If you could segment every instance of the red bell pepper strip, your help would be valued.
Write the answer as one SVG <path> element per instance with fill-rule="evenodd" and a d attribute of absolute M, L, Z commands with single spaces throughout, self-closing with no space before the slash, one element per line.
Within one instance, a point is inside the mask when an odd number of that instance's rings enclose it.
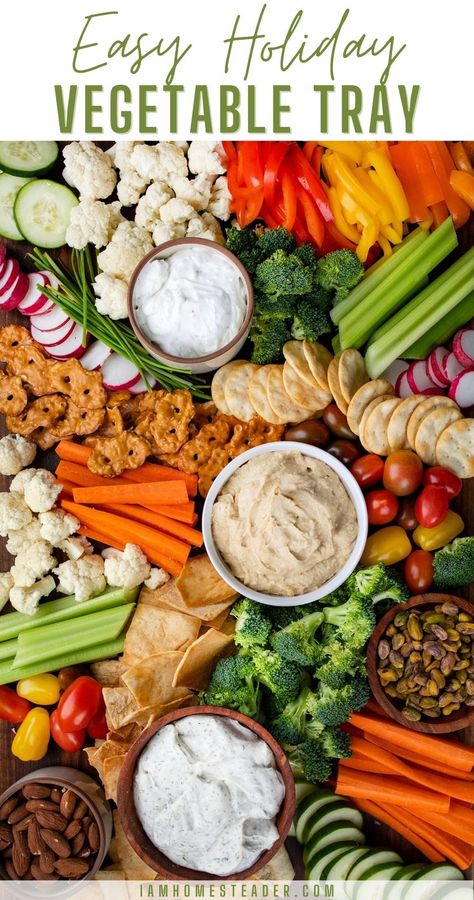
<path fill-rule="evenodd" d="M 283 161 L 291 145 L 290 142 L 282 141 L 284 142 L 274 142 L 266 162 L 264 176 L 264 193 L 265 201 L 271 210 L 273 205 L 277 179 Z"/>
<path fill-rule="evenodd" d="M 324 222 L 320 213 L 315 203 L 310 195 L 304 189 L 300 190 L 298 196 L 298 201 L 303 210 L 307 230 L 312 240 L 320 249 L 323 244 L 325 231 Z"/>
<path fill-rule="evenodd" d="M 311 160 L 311 164 L 318 178 L 320 178 L 321 164 L 324 151 L 324 147 L 317 145 L 314 150 L 312 156 Z"/>
<path fill-rule="evenodd" d="M 323 218 L 327 223 L 335 220 L 327 197 L 322 184 L 315 172 L 303 153 L 297 145 L 293 145 L 289 157 L 296 177 L 299 183 L 316 205 Z"/>
<path fill-rule="evenodd" d="M 280 214 L 280 210 L 274 207 L 270 210 L 268 206 L 264 201 L 261 209 L 260 216 L 269 228 L 273 229 L 283 224 L 284 218 L 285 217 Z"/>
<path fill-rule="evenodd" d="M 313 154 L 318 145 L 317 141 L 307 141 L 304 145 L 303 149 L 303 153 L 310 162 L 312 161 Z"/>
<path fill-rule="evenodd" d="M 326 223 L 326 233 L 324 242 L 322 248 L 323 254 L 333 250 L 345 248 L 356 252 L 357 246 L 340 232 L 334 222 L 330 223 Z"/>
<path fill-rule="evenodd" d="M 254 189 L 252 197 L 248 198 L 244 204 L 238 216 L 239 225 L 243 228 L 251 224 L 254 220 L 258 218 L 260 214 L 263 202 L 264 196 L 262 189 L 258 190 Z"/>
<path fill-rule="evenodd" d="M 461 227 L 468 221 L 470 214 L 469 206 L 455 193 L 449 182 L 450 173 L 454 167 L 453 162 L 448 150 L 445 142 L 439 141 L 425 142 L 425 144 L 436 174 L 440 182 L 446 204 L 451 215 L 456 229 Z"/>
<path fill-rule="evenodd" d="M 297 213 L 297 191 L 294 179 L 289 166 L 284 165 L 282 170 L 281 183 L 283 199 L 283 205 L 285 212 L 285 217 L 283 225 L 288 231 L 293 231 Z"/>
<path fill-rule="evenodd" d="M 243 180 L 247 185 L 257 188 L 261 188 L 263 184 L 263 168 L 260 155 L 260 143 L 257 141 L 239 141 L 237 145 L 238 159 L 238 174 L 240 184 Z"/>
<path fill-rule="evenodd" d="M 233 142 L 231 141 L 222 141 L 222 145 L 227 158 L 228 162 L 236 161 L 237 157 L 237 152 Z"/>

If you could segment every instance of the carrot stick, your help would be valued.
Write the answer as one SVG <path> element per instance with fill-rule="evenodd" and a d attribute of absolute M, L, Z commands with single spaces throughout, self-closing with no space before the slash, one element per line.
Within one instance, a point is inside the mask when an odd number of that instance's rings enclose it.
<path fill-rule="evenodd" d="M 116 485 L 92 487 L 78 487 L 73 490 L 74 501 L 78 503 L 95 504 L 119 503 L 126 504 L 168 504 L 173 505 L 188 502 L 188 497 L 185 484 L 180 481 L 156 482 L 137 484 Z"/>
<path fill-rule="evenodd" d="M 459 840 L 431 825 L 424 819 L 420 819 L 415 813 L 389 805 L 386 806 L 387 811 L 402 825 L 406 824 L 415 831 L 422 834 L 432 845 L 436 850 L 443 854 L 448 858 L 456 865 L 463 869 L 467 868 L 472 859 L 472 847 L 464 841 Z"/>
<path fill-rule="evenodd" d="M 432 847 L 425 839 L 410 828 L 405 824 L 401 823 L 385 808 L 373 802 L 359 799 L 355 799 L 353 804 L 361 811 L 384 823 L 401 835 L 423 853 L 431 862 L 441 862 L 445 857 Z"/>
<path fill-rule="evenodd" d="M 203 538 L 200 532 L 184 524 L 172 520 L 157 513 L 153 513 L 139 506 L 116 504 L 107 504 L 107 511 L 134 519 L 139 522 L 149 525 L 176 537 L 196 547 L 201 547 L 203 543 Z"/>
<path fill-rule="evenodd" d="M 414 786 L 409 782 L 400 778 L 388 777 L 376 774 L 358 772 L 357 775 L 347 772 L 338 771 L 337 782 L 337 792 L 350 797 L 378 800 L 384 803 L 392 803 L 408 809 L 415 809 L 422 812 L 426 809 L 441 813 L 449 813 L 449 798 L 436 792 Z"/>
<path fill-rule="evenodd" d="M 367 733 L 363 733 L 357 731 L 358 735 L 363 737 L 372 744 L 376 744 L 377 746 L 395 754 L 395 755 L 424 768 L 433 770 L 438 773 L 440 767 L 438 763 L 420 754 L 399 747 L 395 747 L 390 743 Z M 447 765 L 443 764 L 442 769 L 442 774 L 459 780 L 471 782 L 474 781 L 474 775 L 471 773 L 463 772 Z"/>
<path fill-rule="evenodd" d="M 161 533 L 134 520 L 130 520 L 93 508 L 81 505 L 65 500 L 61 504 L 63 509 L 72 513 L 77 516 L 81 523 L 105 535 L 114 535 L 119 541 L 134 543 L 147 548 L 154 548 L 157 552 L 170 557 L 184 564 L 188 558 L 190 546 L 173 537 Z"/>
<path fill-rule="evenodd" d="M 69 482 L 65 480 L 61 480 L 55 479 L 55 484 L 61 487 L 61 491 L 60 498 L 65 497 L 72 500 L 72 493 L 75 486 L 72 482 Z"/>
<path fill-rule="evenodd" d="M 85 466 L 91 452 L 92 452 L 90 447 L 70 441 L 62 440 L 56 445 L 55 450 L 60 459 L 78 463 Z"/>
<path fill-rule="evenodd" d="M 148 509 L 151 513 L 156 513 L 179 522 L 192 526 L 198 521 L 198 517 L 195 513 L 194 501 L 188 501 L 188 503 L 176 505 L 177 506 L 163 505 L 144 505 L 144 509 Z"/>
<path fill-rule="evenodd" d="M 183 567 L 180 563 L 152 549 L 146 549 L 146 556 L 150 562 L 162 568 L 170 574 L 177 577 L 181 574 Z M 121 551 L 124 549 L 125 543 L 118 540 L 114 537 L 108 537 L 86 526 L 81 525 L 79 529 L 79 533 L 90 539 L 114 548 Z"/>
<path fill-rule="evenodd" d="M 419 732 L 415 732 L 387 720 L 381 720 L 371 715 L 369 716 L 362 713 L 353 713 L 350 718 L 350 722 L 364 731 L 386 740 L 393 742 L 395 747 L 404 747 L 419 753 L 425 754 L 443 765 L 446 764 L 463 771 L 470 772 L 474 764 L 474 749 L 468 747 L 457 742 L 449 740 L 442 740 Z"/>
<path fill-rule="evenodd" d="M 474 835 L 474 815 L 473 811 L 466 808 L 467 813 L 470 814 L 470 819 L 467 823 L 457 816 L 452 809 L 453 803 L 450 808 L 450 812 L 448 816 L 443 816 L 438 814 L 425 812 L 423 814 L 424 821 L 451 835 L 464 842 L 470 836 Z"/>
<path fill-rule="evenodd" d="M 347 768 L 359 771 L 368 772 L 382 775 L 386 774 L 386 768 L 375 760 L 367 758 L 357 754 L 353 754 L 352 757 L 339 760 L 339 767 L 343 769 L 343 770 Z"/>
<path fill-rule="evenodd" d="M 403 760 L 399 760 L 395 754 L 354 735 L 351 739 L 352 749 L 371 760 L 375 760 L 386 767 L 385 774 L 394 773 L 409 780 L 451 797 L 473 803 L 474 799 L 474 785 L 456 779 L 433 773 L 428 772 L 416 767 L 407 765 Z"/>

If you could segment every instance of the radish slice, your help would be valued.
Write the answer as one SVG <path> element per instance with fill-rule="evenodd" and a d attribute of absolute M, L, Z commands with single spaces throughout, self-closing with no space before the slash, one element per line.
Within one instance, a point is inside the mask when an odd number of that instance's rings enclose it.
<path fill-rule="evenodd" d="M 467 369 L 474 366 L 474 328 L 467 328 L 461 330 L 456 333 L 453 339 L 453 351 L 460 364 Z"/>
<path fill-rule="evenodd" d="M 138 382 L 141 376 L 135 366 L 128 360 L 117 353 L 113 352 L 105 361 L 102 367 L 102 374 L 104 387 L 110 390 L 127 390 Z"/>
<path fill-rule="evenodd" d="M 410 364 L 409 368 L 407 370 L 407 380 L 410 387 L 414 393 L 419 393 L 436 386 L 429 376 L 428 373 L 426 360 L 420 360 Z"/>
<path fill-rule="evenodd" d="M 29 287 L 26 295 L 19 305 L 18 310 L 24 315 L 30 316 L 43 310 L 47 306 L 49 307 L 51 301 L 42 293 L 38 285 L 46 286 L 47 283 L 45 275 L 38 273 L 32 273 L 27 276 L 29 283 Z"/>
<path fill-rule="evenodd" d="M 434 387 L 426 388 L 419 392 L 417 392 L 425 396 L 442 396 L 446 394 L 446 390 L 442 388 L 432 386 Z"/>
<path fill-rule="evenodd" d="M 58 306 L 54 305 L 52 310 L 48 312 L 41 312 L 40 314 L 31 316 L 31 325 L 43 332 L 53 331 L 61 327 L 70 320 L 67 314 Z"/>
<path fill-rule="evenodd" d="M 44 275 L 53 290 L 59 290 L 59 283 L 55 276 L 51 272 L 47 270 L 40 270 L 39 274 Z"/>
<path fill-rule="evenodd" d="M 408 369 L 409 363 L 405 360 L 400 359 L 396 359 L 385 371 L 380 377 L 381 378 L 387 380 L 394 386 L 395 386 L 398 378 L 402 373 Z"/>
<path fill-rule="evenodd" d="M 7 257 L 6 244 L 2 241 L 0 239 L 0 273 L 5 264 Z"/>
<path fill-rule="evenodd" d="M 63 324 L 62 326 L 50 331 L 42 332 L 33 323 L 31 326 L 31 335 L 36 342 L 47 348 L 52 347 L 56 347 L 64 342 L 71 334 L 76 323 L 72 319 L 68 318 Z"/>
<path fill-rule="evenodd" d="M 147 386 L 141 377 L 136 383 L 129 388 L 129 390 L 132 395 L 136 395 L 147 391 Z M 151 388 L 154 388 L 157 383 L 156 379 L 152 375 L 147 374 L 147 380 Z"/>
<path fill-rule="evenodd" d="M 26 274 L 20 272 L 13 284 L 8 291 L 4 292 L 0 295 L 0 310 L 9 310 L 16 309 L 19 304 L 24 298 L 28 290 L 29 284 Z"/>
<path fill-rule="evenodd" d="M 416 392 L 412 390 L 408 382 L 407 375 L 407 370 L 403 371 L 397 379 L 395 389 L 397 396 L 403 399 L 413 395 Z"/>
<path fill-rule="evenodd" d="M 428 372 L 434 384 L 443 387 L 449 383 L 443 367 L 443 360 L 450 354 L 445 348 L 440 346 L 431 352 L 427 360 Z"/>
<path fill-rule="evenodd" d="M 7 292 L 13 285 L 18 277 L 20 270 L 19 262 L 15 259 L 9 259 L 6 264 L 2 277 L 0 280 L 0 294 Z"/>
<path fill-rule="evenodd" d="M 62 360 L 70 358 L 80 358 L 85 352 L 86 348 L 82 346 L 83 331 L 82 326 L 75 324 L 68 337 L 64 339 L 57 345 L 53 347 L 54 353 L 49 349 L 49 355 L 56 359 Z"/>
<path fill-rule="evenodd" d="M 452 384 L 449 391 L 449 397 L 455 401 L 460 408 L 466 408 L 474 405 L 474 368 L 469 369 L 464 369 L 457 375 Z"/>
<path fill-rule="evenodd" d="M 81 359 L 81 363 L 84 368 L 90 371 L 94 371 L 100 368 L 105 361 L 111 354 L 112 350 L 99 340 L 95 340 L 89 347 Z"/>
<path fill-rule="evenodd" d="M 444 367 L 448 381 L 450 384 L 454 381 L 458 374 L 463 371 L 466 367 L 462 365 L 456 357 L 453 352 L 449 353 L 447 358 L 444 362 Z"/>

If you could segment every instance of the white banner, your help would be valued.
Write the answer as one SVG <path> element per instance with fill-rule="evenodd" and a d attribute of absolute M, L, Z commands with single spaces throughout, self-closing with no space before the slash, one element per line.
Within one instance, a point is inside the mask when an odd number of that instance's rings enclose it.
<path fill-rule="evenodd" d="M 373 0 L 231 0 L 154 0 L 41 0 L 11 0 L 2 4 L 0 71 L 0 137 L 5 139 L 132 138 L 156 139 L 222 136 L 248 138 L 367 138 L 468 139 L 474 134 L 474 105 L 472 101 L 472 42 L 474 11 L 472 0 L 460 0 L 453 6 L 426 0 L 399 0 L 395 5 Z"/>

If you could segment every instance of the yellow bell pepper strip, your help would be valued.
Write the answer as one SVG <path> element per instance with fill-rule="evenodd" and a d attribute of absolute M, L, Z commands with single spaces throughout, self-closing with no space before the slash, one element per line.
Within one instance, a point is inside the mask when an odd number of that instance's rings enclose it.
<path fill-rule="evenodd" d="M 23 762 L 37 761 L 41 759 L 46 755 L 50 738 L 50 725 L 48 712 L 44 709 L 40 707 L 34 707 L 27 715 L 18 729 L 12 743 L 11 750 L 12 754 Z"/>
<path fill-rule="evenodd" d="M 377 241 L 381 248 L 384 256 L 385 257 L 391 256 L 393 252 L 391 242 L 380 232 L 377 238 Z"/>
<path fill-rule="evenodd" d="M 453 189 L 464 202 L 469 206 L 471 210 L 474 210 L 474 174 L 471 174 L 466 171 L 453 170 L 450 175 L 450 184 Z"/>
<path fill-rule="evenodd" d="M 378 185 L 374 183 L 368 170 L 361 166 L 354 170 L 354 174 L 362 188 L 364 188 L 377 204 L 377 218 L 381 224 L 389 224 L 393 219 L 395 215 L 393 210 L 388 202 L 383 190 L 380 190 Z"/>
<path fill-rule="evenodd" d="M 413 533 L 413 539 L 416 544 L 424 550 L 431 551 L 437 550 L 449 543 L 463 531 L 465 526 L 461 516 L 452 510 L 449 510 L 442 522 L 438 525 L 432 528 L 427 528 L 421 525 L 417 527 Z"/>
<path fill-rule="evenodd" d="M 17 694 L 35 704 L 46 706 L 55 704 L 59 701 L 60 687 L 59 679 L 55 675 L 46 673 L 20 680 L 17 685 Z"/>
<path fill-rule="evenodd" d="M 348 222 L 344 215 L 344 213 L 335 188 L 331 186 L 328 189 L 328 194 L 335 221 L 336 226 L 341 233 L 350 241 L 356 244 L 359 242 L 360 235 L 356 227 Z"/>
<path fill-rule="evenodd" d="M 378 175 L 386 194 L 390 201 L 396 216 L 400 221 L 405 221 L 409 216 L 409 208 L 407 199 L 401 183 L 394 170 L 390 160 L 382 150 L 373 149 L 368 151 L 364 155 L 364 163 L 374 168 Z"/>
<path fill-rule="evenodd" d="M 363 227 L 362 235 L 356 250 L 357 256 L 362 263 L 366 262 L 371 247 L 376 243 L 379 232 L 377 224 L 370 224 Z"/>
<path fill-rule="evenodd" d="M 350 168 L 347 162 L 338 154 L 332 153 L 326 163 L 327 169 L 330 175 L 330 179 L 332 184 L 340 183 L 344 188 L 367 213 L 374 217 L 378 217 L 379 205 L 369 192 L 363 188 L 355 175 L 354 170 Z"/>
<path fill-rule="evenodd" d="M 448 145 L 449 151 L 456 169 L 474 175 L 474 170 L 464 145 L 462 142 L 453 142 Z"/>
<path fill-rule="evenodd" d="M 402 527 L 394 525 L 381 528 L 368 537 L 361 560 L 362 565 L 367 566 L 371 566 L 379 563 L 383 563 L 387 565 L 392 565 L 401 561 L 407 557 L 412 550 L 412 546 L 406 532 Z"/>
<path fill-rule="evenodd" d="M 321 146 L 340 154 L 358 165 L 361 165 L 364 149 L 363 142 L 349 141 L 342 141 L 328 142 L 320 141 Z"/>
<path fill-rule="evenodd" d="M 392 244 L 396 245 L 400 243 L 402 239 L 402 235 L 395 227 L 397 223 L 396 222 L 394 226 L 389 224 L 381 226 L 381 231 L 382 235 L 386 237 Z"/>
<path fill-rule="evenodd" d="M 450 174 L 453 168 L 453 163 L 445 142 L 439 141 L 429 141 L 425 143 L 436 174 L 440 182 L 444 197 L 445 202 L 452 217 L 456 229 L 460 228 L 468 221 L 470 214 L 470 208 L 456 193 L 451 186 L 449 180 Z"/>

